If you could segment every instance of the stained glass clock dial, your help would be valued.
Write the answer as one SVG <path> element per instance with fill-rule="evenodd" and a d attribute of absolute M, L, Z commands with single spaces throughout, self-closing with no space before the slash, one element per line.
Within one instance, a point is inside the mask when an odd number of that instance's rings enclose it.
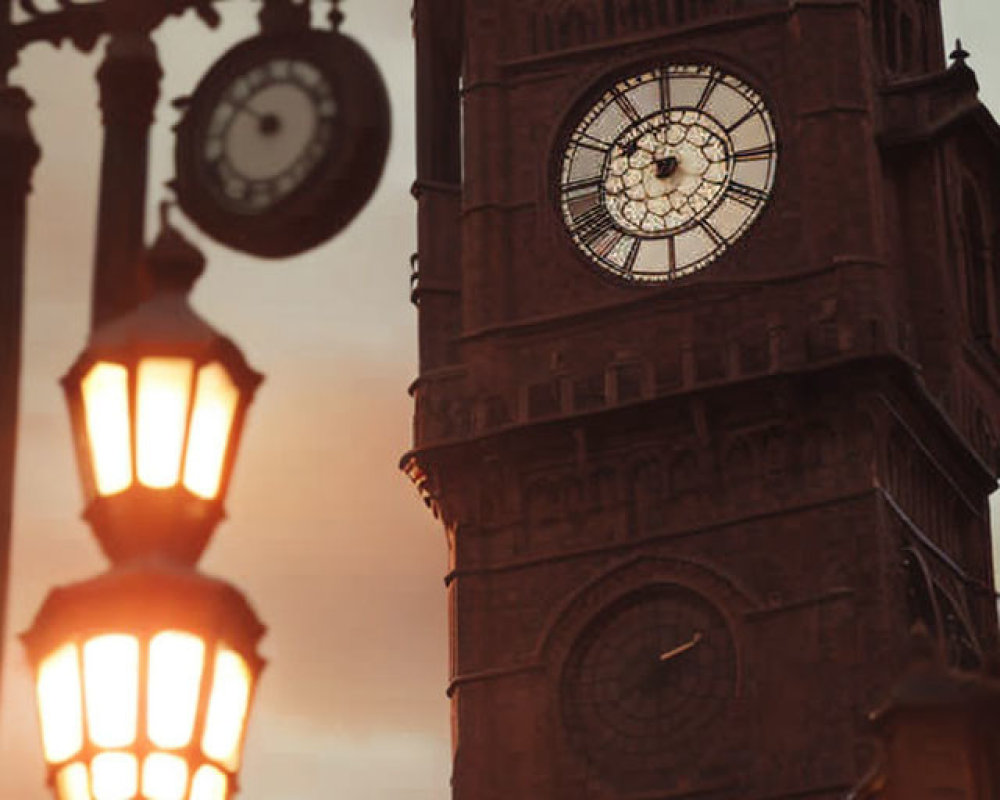
<path fill-rule="evenodd" d="M 563 714 L 569 737 L 600 772 L 622 784 L 639 784 L 652 772 L 677 769 L 706 749 L 707 740 L 737 690 L 738 673 L 735 644 L 723 614 L 708 600 L 688 588 L 674 584 L 660 584 L 638 591 L 617 600 L 598 616 L 573 647 L 563 672 Z"/>
<path fill-rule="evenodd" d="M 718 259 L 756 221 L 766 205 L 774 185 L 778 148 L 773 122 L 762 98 L 749 85 L 711 65 L 666 65 L 618 81 L 585 113 L 569 136 L 561 156 L 560 207 L 564 223 L 574 243 L 596 266 L 635 284 L 667 282 L 694 273 Z"/>

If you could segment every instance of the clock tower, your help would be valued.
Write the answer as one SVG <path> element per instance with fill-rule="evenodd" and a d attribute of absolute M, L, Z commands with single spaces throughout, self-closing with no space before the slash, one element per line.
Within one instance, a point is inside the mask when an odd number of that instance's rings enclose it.
<path fill-rule="evenodd" d="M 998 647 L 987 499 L 997 480 L 1000 403 L 1000 128 L 977 98 L 977 83 L 960 47 L 946 62 L 938 0 L 416 0 L 419 251 L 414 261 L 413 298 L 419 310 L 420 374 L 414 384 L 414 447 L 402 463 L 448 535 L 454 800 L 665 800 L 669 798 L 841 798 L 873 763 L 875 744 L 865 720 L 904 671 L 911 627 L 921 622 L 952 665 L 975 670 Z"/>

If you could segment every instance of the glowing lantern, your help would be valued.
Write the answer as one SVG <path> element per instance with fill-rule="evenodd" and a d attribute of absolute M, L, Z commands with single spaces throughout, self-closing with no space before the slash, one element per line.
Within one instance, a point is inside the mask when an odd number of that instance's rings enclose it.
<path fill-rule="evenodd" d="M 85 513 L 108 557 L 116 562 L 154 550 L 194 564 L 224 513 L 223 503 L 247 408 L 261 379 L 230 340 L 220 335 L 191 309 L 186 296 L 204 268 L 204 257 L 167 224 L 148 254 L 148 268 L 155 287 L 152 297 L 131 312 L 94 331 L 87 346 L 63 380 L 70 409 L 81 474 L 88 503 Z"/>
<path fill-rule="evenodd" d="M 241 594 L 229 585 L 185 567 L 146 561 L 118 567 L 96 578 L 52 591 L 23 639 L 35 672 L 43 751 L 57 800 L 226 800 L 235 791 L 250 704 L 263 662 L 255 649 L 264 629 Z"/>

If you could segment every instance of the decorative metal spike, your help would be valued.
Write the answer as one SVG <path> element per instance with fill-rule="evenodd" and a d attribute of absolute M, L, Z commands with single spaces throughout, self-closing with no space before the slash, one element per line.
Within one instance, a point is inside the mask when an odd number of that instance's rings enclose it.
<path fill-rule="evenodd" d="M 310 13 L 309 2 L 300 2 L 296 0 L 265 0 L 258 17 L 261 29 L 265 33 L 280 33 L 293 30 L 308 28 L 310 21 Z"/>
<path fill-rule="evenodd" d="M 161 230 L 154 243 L 146 252 L 146 265 L 154 287 L 159 290 L 180 290 L 187 294 L 205 269 L 205 258 L 201 251 L 189 242 L 170 224 L 169 215 L 171 210 L 176 205 L 173 201 L 163 200 L 159 208 Z"/>
<path fill-rule="evenodd" d="M 332 28 L 335 32 L 339 32 L 340 27 L 344 20 L 344 15 L 340 8 L 341 0 L 331 0 L 332 4 L 332 9 L 329 16 L 330 23 Z"/>
<path fill-rule="evenodd" d="M 956 39 L 955 49 L 950 56 L 958 65 L 965 65 L 966 60 L 970 57 L 970 53 L 964 49 L 961 39 Z"/>

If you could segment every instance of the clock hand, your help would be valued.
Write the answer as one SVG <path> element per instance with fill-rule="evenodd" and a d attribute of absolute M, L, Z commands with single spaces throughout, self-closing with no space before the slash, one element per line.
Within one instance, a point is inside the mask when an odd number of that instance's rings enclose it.
<path fill-rule="evenodd" d="M 668 651 L 660 654 L 659 659 L 660 664 L 666 662 L 684 653 L 693 648 L 700 642 L 703 637 L 702 633 L 699 631 L 694 634 L 691 640 Z"/>
<path fill-rule="evenodd" d="M 236 107 L 236 114 L 244 112 L 255 118 L 258 122 L 258 129 L 261 134 L 268 136 L 273 135 L 279 132 L 281 128 L 281 121 L 279 117 L 272 112 L 262 112 L 255 109 L 248 103 Z"/>

